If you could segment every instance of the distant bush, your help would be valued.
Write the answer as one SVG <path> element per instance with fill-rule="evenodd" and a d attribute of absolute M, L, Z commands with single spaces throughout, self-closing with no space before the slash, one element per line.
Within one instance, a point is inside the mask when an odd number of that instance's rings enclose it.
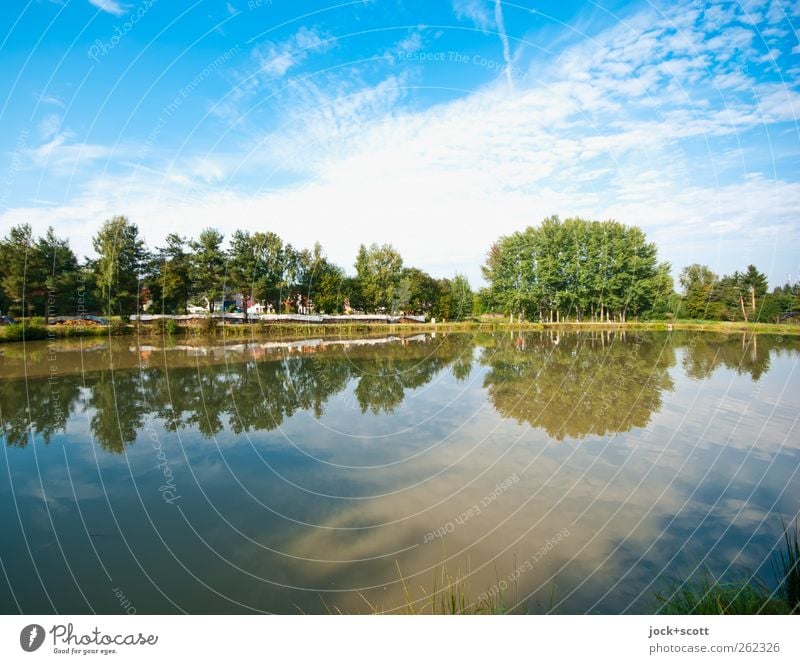
<path fill-rule="evenodd" d="M 201 321 L 199 326 L 200 330 L 204 333 L 211 333 L 215 331 L 217 324 L 216 320 L 210 316 L 205 316 Z"/>
<path fill-rule="evenodd" d="M 113 335 L 121 335 L 127 333 L 127 323 L 122 319 L 114 319 L 110 321 L 109 328 L 109 333 Z"/>
<path fill-rule="evenodd" d="M 180 330 L 178 323 L 173 319 L 166 319 L 164 322 L 164 334 L 168 336 L 173 336 L 177 334 Z"/>
<path fill-rule="evenodd" d="M 10 341 L 26 341 L 47 339 L 47 328 L 42 325 L 34 325 L 30 323 L 15 323 L 0 328 L 0 334 L 3 340 Z"/>

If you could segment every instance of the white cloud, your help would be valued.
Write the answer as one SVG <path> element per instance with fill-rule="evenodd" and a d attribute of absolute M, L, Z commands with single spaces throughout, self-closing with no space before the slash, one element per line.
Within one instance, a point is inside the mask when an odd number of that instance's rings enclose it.
<path fill-rule="evenodd" d="M 57 133 L 57 128 L 61 125 L 58 119 L 46 118 L 40 128 L 44 142 L 37 147 L 28 149 L 24 152 L 28 157 L 32 165 L 57 175 L 67 175 L 72 174 L 77 166 L 96 160 L 107 159 L 115 154 L 114 150 L 106 146 L 88 143 L 81 143 L 74 140 L 74 134 L 70 132 Z M 115 153 L 119 156 L 123 152 L 119 150 Z"/>
<path fill-rule="evenodd" d="M 257 65 L 259 73 L 269 78 L 279 78 L 285 75 L 289 70 L 306 61 L 311 54 L 323 52 L 333 46 L 335 39 L 313 28 L 301 27 L 293 36 L 282 42 L 267 42 L 258 46 L 253 49 L 253 57 Z"/>
<path fill-rule="evenodd" d="M 458 18 L 466 19 L 472 22 L 482 30 L 487 30 L 492 24 L 492 19 L 486 7 L 486 2 L 482 0 L 453 0 L 453 8 L 455 13 Z"/>
<path fill-rule="evenodd" d="M 101 10 L 116 16 L 122 16 L 127 10 L 116 0 L 89 0 L 90 4 Z"/>
<path fill-rule="evenodd" d="M 1 221 L 62 219 L 76 247 L 88 252 L 88 235 L 102 219 L 123 212 L 139 224 L 152 246 L 173 229 L 191 235 L 207 224 L 230 233 L 235 227 L 270 228 L 300 247 L 321 241 L 333 259 L 350 269 L 358 242 L 391 241 L 409 261 L 444 276 L 460 269 L 477 281 L 479 265 L 492 240 L 553 214 L 608 218 L 642 226 L 677 266 L 719 255 L 739 267 L 736 246 L 765 255 L 796 246 L 800 227 L 800 184 L 765 174 L 771 164 L 751 160 L 769 158 L 763 147 L 753 153 L 739 148 L 748 131 L 796 119 L 800 98 L 794 86 L 759 82 L 708 44 L 709 31 L 717 32 L 721 14 L 709 15 L 683 16 L 679 31 L 672 17 L 638 16 L 564 52 L 556 63 L 532 63 L 530 76 L 511 89 L 501 80 L 459 99 L 420 110 L 408 108 L 405 76 L 390 75 L 368 86 L 354 77 L 296 80 L 274 106 L 286 124 L 265 135 L 250 136 L 245 151 L 192 156 L 167 168 L 142 170 L 126 179 L 97 177 L 80 196 L 54 208 L 11 210 Z M 326 35 L 304 28 L 285 42 L 263 44 L 254 54 L 262 77 L 284 76 L 304 58 L 330 47 Z M 77 146 L 63 134 L 36 151 L 42 163 L 63 164 L 106 156 L 101 146 Z M 752 39 L 735 31 L 734 38 L 743 49 L 752 47 Z M 247 192 L 237 189 L 238 174 L 249 175 Z M 735 177 L 717 181 L 723 169 Z M 303 184 L 285 185 L 287 175 Z"/>
<path fill-rule="evenodd" d="M 44 116 L 38 125 L 39 137 L 44 141 L 48 141 L 54 138 L 61 124 L 61 118 L 59 115 L 51 113 Z"/>

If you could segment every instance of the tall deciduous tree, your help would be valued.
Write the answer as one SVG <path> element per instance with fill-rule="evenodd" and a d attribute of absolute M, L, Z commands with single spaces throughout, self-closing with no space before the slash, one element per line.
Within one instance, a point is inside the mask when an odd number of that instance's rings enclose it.
<path fill-rule="evenodd" d="M 410 294 L 409 300 L 407 306 L 409 312 L 420 315 L 428 315 L 435 307 L 440 295 L 439 285 L 436 280 L 427 273 L 417 268 L 405 268 L 403 271 L 403 280 L 407 282 Z"/>
<path fill-rule="evenodd" d="M 451 311 L 450 314 L 453 319 L 459 321 L 467 319 L 472 315 L 473 307 L 473 292 L 467 279 L 463 274 L 456 274 L 452 280 L 450 286 L 451 291 L 450 306 Z"/>
<path fill-rule="evenodd" d="M 250 301 L 263 301 L 271 299 L 274 293 L 289 293 L 291 284 L 287 282 L 292 271 L 286 264 L 286 253 L 278 236 L 272 233 L 236 231 L 232 236 L 229 251 L 228 279 L 231 287 L 242 294 L 244 301 L 245 316 L 247 316 L 247 308 Z M 280 300 L 279 294 L 274 300 Z"/>
<path fill-rule="evenodd" d="M 362 244 L 359 249 L 355 265 L 362 299 L 365 306 L 369 311 L 391 311 L 396 299 L 396 293 L 402 277 L 403 261 L 399 253 L 389 244 L 379 245 L 373 244 L 368 248 Z"/>
<path fill-rule="evenodd" d="M 154 304 L 157 310 L 163 313 L 186 312 L 191 296 L 191 272 L 192 266 L 191 255 L 187 250 L 187 240 L 174 232 L 166 236 L 166 246 L 159 247 L 153 257 L 148 284 Z"/>
<path fill-rule="evenodd" d="M 196 240 L 191 240 L 189 244 L 192 251 L 189 273 L 191 281 L 191 290 L 194 296 L 204 302 L 208 309 L 209 313 L 213 313 L 215 302 L 222 298 L 225 278 L 225 256 L 222 246 L 224 236 L 214 228 L 206 228 L 201 232 Z"/>
<path fill-rule="evenodd" d="M 346 290 L 346 277 L 343 269 L 329 261 L 325 255 L 321 245 L 317 242 L 311 252 L 306 252 L 302 257 L 300 282 L 303 294 L 313 301 L 317 311 L 324 313 L 337 313 L 342 310 L 344 299 L 348 297 Z"/>
<path fill-rule="evenodd" d="M 718 276 L 705 265 L 693 264 L 683 268 L 679 277 L 679 282 L 683 289 L 685 314 L 690 318 L 707 318 L 713 291 L 718 281 Z"/>
<path fill-rule="evenodd" d="M 106 221 L 99 232 L 93 237 L 93 247 L 98 256 L 94 264 L 98 294 L 105 314 L 130 315 L 138 311 L 140 282 L 147 258 L 144 242 L 140 239 L 137 226 L 123 216 L 118 216 Z"/>

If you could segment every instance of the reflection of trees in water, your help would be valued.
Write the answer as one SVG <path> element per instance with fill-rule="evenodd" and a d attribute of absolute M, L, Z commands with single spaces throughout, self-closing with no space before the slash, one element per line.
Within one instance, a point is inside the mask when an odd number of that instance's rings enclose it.
<path fill-rule="evenodd" d="M 675 363 L 673 346 L 665 335 L 638 335 L 600 331 L 580 334 L 557 334 L 548 332 L 503 339 L 484 353 L 483 362 L 491 368 L 484 381 L 492 403 L 501 414 L 543 429 L 557 440 L 618 432 L 645 426 L 654 412 L 660 410 L 662 390 L 672 390 L 673 384 L 667 369 Z"/>
<path fill-rule="evenodd" d="M 55 433 L 65 430 L 67 420 L 80 397 L 80 382 L 72 377 L 64 377 L 54 376 L 54 380 L 42 379 L 28 381 L 20 380 L 0 380 L 0 421 L 2 434 L 9 446 L 24 447 L 30 440 L 32 433 L 39 435 L 45 443 L 49 443 Z"/>
<path fill-rule="evenodd" d="M 374 348 L 337 349 L 319 354 L 294 354 L 278 360 L 236 362 L 173 367 L 153 366 L 121 371 L 102 370 L 81 375 L 65 375 L 57 382 L 59 409 L 53 408 L 54 399 L 48 381 L 43 379 L 3 381 L 0 385 L 0 398 L 3 433 L 9 445 L 25 446 L 29 438 L 29 424 L 47 443 L 55 432 L 65 430 L 68 417 L 86 385 L 84 408 L 89 408 L 91 433 L 105 450 L 120 453 L 134 441 L 150 416 L 169 432 L 192 426 L 208 438 L 227 427 L 235 434 L 256 430 L 272 430 L 298 411 L 313 412 L 316 417 L 322 416 L 326 402 L 355 381 L 355 395 L 363 412 L 390 413 L 401 404 L 407 390 L 427 384 L 435 374 L 450 365 L 459 354 L 471 352 L 471 340 L 464 335 L 445 337 L 433 343 L 396 344 Z M 31 400 L 31 411 L 27 411 L 26 384 Z"/>
<path fill-rule="evenodd" d="M 391 413 L 403 403 L 406 389 L 414 389 L 428 384 L 436 374 L 449 365 L 461 361 L 462 356 L 470 356 L 472 347 L 469 339 L 458 335 L 452 335 L 443 339 L 435 351 L 421 358 L 409 354 L 406 347 L 393 347 L 388 355 L 381 353 L 381 357 L 358 360 L 353 363 L 354 375 L 359 380 L 354 392 L 363 413 L 369 411 L 376 415 L 381 412 Z"/>
<path fill-rule="evenodd" d="M 87 381 L 91 388 L 87 397 L 87 407 L 93 410 L 90 421 L 90 427 L 93 435 L 104 449 L 118 453 L 123 452 L 124 446 L 135 442 L 138 430 L 142 429 L 149 407 L 142 398 L 143 392 L 139 373 L 129 371 L 113 372 L 109 370 L 93 374 L 91 382 Z"/>
<path fill-rule="evenodd" d="M 228 426 L 233 433 L 273 429 L 300 410 L 322 416 L 328 399 L 351 386 L 362 413 L 392 413 L 404 400 L 406 391 L 423 386 L 448 366 L 456 379 L 464 380 L 471 374 L 474 346 L 481 347 L 481 362 L 489 369 L 484 381 L 491 401 L 500 414 L 544 429 L 555 439 L 600 435 L 644 426 L 660 408 L 662 391 L 674 389 L 667 369 L 675 364 L 674 348 L 684 348 L 682 363 L 687 375 L 704 379 L 721 365 L 757 379 L 769 369 L 771 354 L 800 351 L 800 340 L 767 336 L 676 333 L 669 335 L 598 331 L 572 334 L 545 333 L 517 335 L 453 335 L 427 342 L 327 350 L 262 361 L 250 359 L 219 365 L 198 363 L 187 366 L 151 366 L 136 370 L 106 370 L 27 380 L 16 379 L 0 381 L 0 423 L 7 445 L 26 446 L 33 432 L 48 443 L 56 432 L 65 431 L 69 415 L 79 407 L 88 410 L 91 430 L 102 448 L 118 453 L 134 441 L 151 415 L 168 432 L 190 426 L 209 438 Z"/>
<path fill-rule="evenodd" d="M 705 379 L 721 366 L 734 371 L 739 374 L 749 374 L 754 381 L 759 380 L 761 376 L 769 370 L 771 354 L 779 350 L 791 349 L 795 351 L 800 350 L 800 340 L 792 337 L 784 339 L 770 335 L 758 335 L 745 333 L 734 335 L 727 335 L 707 333 L 698 333 L 691 335 L 685 335 L 688 349 L 681 362 L 688 376 L 699 379 Z"/>

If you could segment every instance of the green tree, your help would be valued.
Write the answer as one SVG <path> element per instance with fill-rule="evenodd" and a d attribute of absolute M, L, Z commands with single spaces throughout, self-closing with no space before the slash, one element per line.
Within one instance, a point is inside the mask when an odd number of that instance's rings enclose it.
<path fill-rule="evenodd" d="M 263 261 L 263 250 L 264 234 L 258 233 L 254 235 L 246 231 L 236 230 L 232 236 L 228 253 L 228 267 L 227 282 L 233 290 L 240 292 L 243 297 L 243 307 L 246 319 L 249 300 L 253 299 L 255 293 L 263 291 L 263 283 L 266 277 L 266 270 Z"/>
<path fill-rule="evenodd" d="M 105 314 L 129 315 L 138 312 L 140 283 L 147 257 L 144 243 L 139 237 L 137 225 L 130 223 L 125 216 L 117 216 L 106 221 L 93 239 L 93 247 L 98 256 L 94 264 L 96 282 L 99 297 Z"/>
<path fill-rule="evenodd" d="M 308 270 L 305 274 L 303 281 L 305 285 L 304 292 L 313 302 L 317 311 L 331 314 L 338 313 L 342 310 L 344 299 L 346 295 L 346 276 L 343 269 L 329 261 L 323 252 L 320 244 L 316 242 L 309 263 Z"/>
<path fill-rule="evenodd" d="M 51 226 L 44 237 L 40 238 L 37 243 L 37 252 L 42 265 L 45 276 L 45 285 L 47 292 L 47 300 L 43 311 L 46 321 L 51 315 L 66 314 L 75 314 L 79 312 L 78 300 L 80 267 L 76 256 L 70 247 L 67 239 L 63 239 L 56 236 Z"/>
<path fill-rule="evenodd" d="M 33 316 L 36 312 L 43 313 L 47 290 L 47 274 L 45 262 L 34 241 L 31 226 L 26 223 L 11 228 L 8 234 L 0 244 L 0 251 L 3 257 L 3 276 L 2 287 L 9 304 L 11 314 Z"/>
<path fill-rule="evenodd" d="M 687 317 L 693 319 L 703 319 L 708 317 L 709 308 L 712 301 L 712 295 L 719 278 L 706 265 L 693 264 L 683 268 L 679 277 L 679 283 L 683 289 L 684 305 L 684 310 Z"/>
<path fill-rule="evenodd" d="M 751 264 L 747 268 L 743 275 L 741 280 L 743 285 L 747 292 L 747 302 L 750 308 L 750 316 L 754 321 L 758 315 L 759 304 L 767 293 L 768 283 L 766 275 L 758 271 L 756 267 Z"/>
<path fill-rule="evenodd" d="M 410 294 L 407 305 L 408 312 L 420 315 L 428 315 L 433 310 L 437 303 L 440 293 L 439 287 L 437 281 L 426 272 L 417 268 L 405 268 L 403 271 L 403 279 L 407 282 Z"/>
<path fill-rule="evenodd" d="M 390 312 L 396 302 L 396 293 L 402 277 L 403 261 L 399 253 L 389 244 L 379 246 L 373 243 L 370 247 L 360 246 L 355 265 L 361 298 L 366 309 L 372 312 L 383 311 Z"/>
<path fill-rule="evenodd" d="M 187 240 L 174 232 L 166 236 L 166 246 L 158 248 L 152 259 L 148 287 L 156 309 L 162 313 L 185 313 L 191 298 L 191 272 L 192 266 L 191 255 L 187 249 Z"/>
<path fill-rule="evenodd" d="M 191 240 L 189 244 L 192 253 L 190 259 L 189 273 L 191 281 L 191 292 L 208 306 L 209 313 L 214 313 L 214 303 L 222 298 L 225 276 L 225 255 L 222 248 L 224 236 L 215 229 L 206 227 L 200 234 L 196 240 Z"/>
<path fill-rule="evenodd" d="M 486 304 L 508 315 L 556 322 L 572 317 L 581 320 L 588 315 L 593 320 L 624 320 L 652 310 L 657 300 L 666 297 L 672 286 L 668 279 L 669 265 L 657 263 L 656 245 L 647 242 L 644 234 L 638 227 L 629 227 L 613 221 L 593 222 L 577 218 L 562 221 L 554 216 L 543 220 L 540 225 L 502 237 L 492 246 L 482 269 L 489 286 L 485 295 Z"/>
<path fill-rule="evenodd" d="M 297 273 L 297 260 L 290 245 L 285 245 L 280 237 L 274 232 L 258 233 L 254 241 L 257 249 L 259 269 L 262 272 L 255 291 L 255 298 L 260 302 L 273 304 L 276 312 L 280 312 L 282 308 L 282 301 L 288 297 Z"/>
<path fill-rule="evenodd" d="M 450 297 L 451 318 L 460 321 L 467 319 L 472 315 L 473 305 L 473 292 L 467 279 L 463 274 L 456 274 L 452 280 L 450 285 L 451 299 Z"/>

